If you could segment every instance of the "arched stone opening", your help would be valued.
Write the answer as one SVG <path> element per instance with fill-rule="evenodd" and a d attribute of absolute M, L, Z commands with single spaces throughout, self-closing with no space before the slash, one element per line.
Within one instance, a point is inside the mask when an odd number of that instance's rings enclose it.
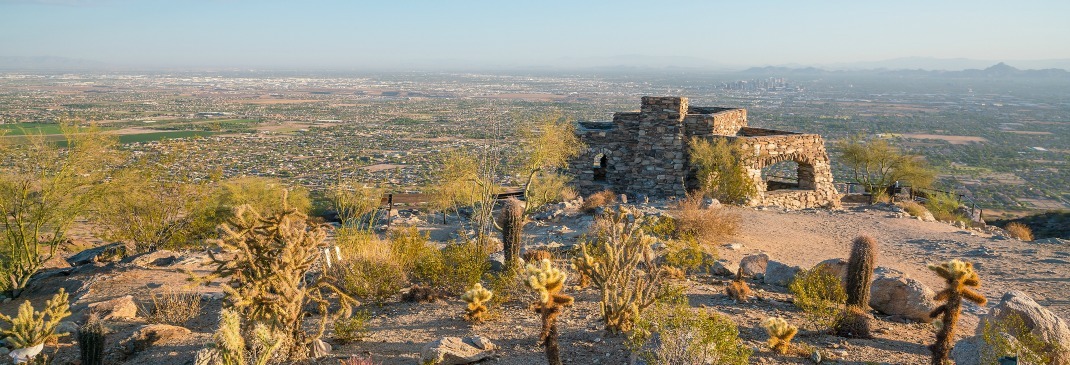
<path fill-rule="evenodd" d="M 603 182 L 607 180 L 608 164 L 608 156 L 604 153 L 600 153 L 595 156 L 593 163 L 593 181 L 601 181 Z"/>
<path fill-rule="evenodd" d="M 770 159 L 764 162 L 761 167 L 761 179 L 765 186 L 765 191 L 788 190 L 816 190 L 816 183 L 814 166 L 798 156 L 788 155 Z"/>

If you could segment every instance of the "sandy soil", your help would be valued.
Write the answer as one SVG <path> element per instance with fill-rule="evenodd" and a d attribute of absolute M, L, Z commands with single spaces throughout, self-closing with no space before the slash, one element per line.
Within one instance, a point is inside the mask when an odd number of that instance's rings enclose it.
<path fill-rule="evenodd" d="M 893 212 L 860 205 L 837 211 L 811 210 L 788 212 L 777 209 L 739 209 L 743 223 L 740 234 L 728 242 L 739 244 L 738 249 L 721 248 L 720 257 L 735 261 L 748 254 L 765 252 L 774 260 L 807 268 L 828 258 L 846 257 L 848 241 L 862 232 L 874 236 L 881 246 L 877 265 L 898 269 L 936 289 L 943 286 L 924 265 L 957 257 L 976 262 L 983 282 L 981 290 L 992 306 L 1006 290 L 1023 290 L 1064 318 L 1070 318 L 1070 303 L 1064 295 L 1070 291 L 1070 247 L 1022 242 L 959 229 L 946 224 L 895 217 Z M 221 306 L 218 287 L 188 287 L 189 272 L 207 273 L 205 253 L 195 252 L 175 253 L 162 251 L 110 264 L 95 264 L 69 269 L 62 260 L 54 260 L 51 274 L 43 275 L 23 297 L 39 305 L 61 286 L 71 293 L 76 320 L 81 320 L 87 304 L 130 294 L 145 304 L 150 295 L 168 290 L 191 290 L 205 295 L 203 315 L 184 325 L 195 333 L 187 339 L 154 347 L 121 361 L 130 364 L 190 364 L 194 352 L 208 342 Z M 363 342 L 345 344 L 334 342 L 333 356 L 314 363 L 336 364 L 338 356 L 367 355 L 384 364 L 414 364 L 424 343 L 446 336 L 482 335 L 502 347 L 487 364 L 537 364 L 546 361 L 537 341 L 538 319 L 527 307 L 528 297 L 492 309 L 498 316 L 485 324 L 474 325 L 462 320 L 463 304 L 457 297 L 430 304 L 405 303 L 395 299 L 380 307 L 369 303 L 362 307 L 371 313 L 370 334 Z M 865 340 L 847 339 L 826 334 L 808 325 L 785 288 L 750 282 L 762 298 L 748 303 L 735 303 L 723 294 L 726 278 L 692 274 L 687 282 L 690 305 L 727 315 L 738 325 L 745 344 L 755 350 L 752 364 L 808 363 L 807 359 L 772 354 L 763 344 L 767 337 L 757 323 L 769 316 L 781 316 L 804 327 L 796 341 L 813 346 L 842 363 L 923 364 L 928 362 L 927 344 L 933 342 L 933 325 L 893 322 L 879 314 L 877 339 Z M 603 332 L 594 289 L 568 289 L 578 300 L 560 319 L 563 356 L 569 364 L 627 364 L 628 355 L 621 337 Z M 592 218 L 578 214 L 553 222 L 535 222 L 526 229 L 532 247 L 572 243 Z M 115 322 L 108 342 L 116 343 L 145 322 Z M 57 363 L 69 363 L 78 356 L 69 336 L 60 341 Z M 982 308 L 968 308 L 959 337 L 972 333 Z M 447 239 L 454 225 L 424 224 L 424 228 L 432 231 L 434 239 Z M 0 311 L 11 315 L 22 298 L 0 304 Z"/>

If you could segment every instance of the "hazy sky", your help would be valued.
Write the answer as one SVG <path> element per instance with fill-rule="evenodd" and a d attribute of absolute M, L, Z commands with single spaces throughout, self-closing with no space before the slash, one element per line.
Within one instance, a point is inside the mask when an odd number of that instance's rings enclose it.
<path fill-rule="evenodd" d="M 549 0 L 447 1 L 383 0 L 379 1 L 253 0 L 0 0 L 0 56 L 59 56 L 85 59 L 119 65 L 185 67 L 246 67 L 343 68 L 421 65 L 514 67 L 617 64 L 638 54 L 649 63 L 749 66 L 792 64 L 823 64 L 917 56 L 1006 60 L 1070 58 L 1070 1 L 905 0 L 791 1 L 621 1 Z"/>

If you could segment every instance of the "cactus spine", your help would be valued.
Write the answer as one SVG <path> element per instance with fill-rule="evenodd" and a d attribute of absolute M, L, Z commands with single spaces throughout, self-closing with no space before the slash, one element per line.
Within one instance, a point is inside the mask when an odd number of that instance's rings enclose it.
<path fill-rule="evenodd" d="M 566 306 L 571 306 L 574 300 L 572 297 L 561 293 L 567 275 L 553 266 L 550 260 L 542 260 L 539 265 L 529 264 L 527 270 L 529 274 L 527 285 L 538 293 L 539 297 L 533 307 L 536 313 L 540 314 L 542 321 L 542 327 L 540 338 L 544 345 L 549 365 L 561 365 L 560 350 L 557 342 L 558 332 L 556 324 L 556 319 Z"/>
<path fill-rule="evenodd" d="M 948 356 L 953 344 L 953 339 L 956 326 L 961 313 L 961 307 L 963 299 L 971 301 L 979 305 L 983 305 L 987 302 L 986 298 L 974 291 L 970 287 L 977 288 L 980 284 L 979 278 L 973 268 L 971 263 L 965 262 L 956 259 L 937 265 L 930 265 L 929 268 L 946 281 L 948 287 L 937 293 L 934 300 L 945 302 L 930 313 L 930 317 L 936 317 L 942 315 L 941 321 L 943 325 L 937 333 L 936 342 L 928 347 L 933 354 L 932 365 L 944 365 L 948 360 Z"/>
<path fill-rule="evenodd" d="M 774 350 L 781 354 L 785 354 L 792 348 L 791 341 L 798 331 L 797 327 L 788 323 L 787 321 L 779 317 L 770 317 L 762 321 L 761 325 L 765 328 L 767 333 L 770 337 L 767 344 Z"/>
<path fill-rule="evenodd" d="M 467 292 L 462 295 L 461 299 L 467 303 L 466 310 L 466 319 L 475 322 L 481 322 L 486 318 L 488 310 L 486 304 L 493 296 L 492 292 L 483 288 L 483 287 L 480 283 L 476 283 Z"/>
<path fill-rule="evenodd" d="M 81 362 L 84 365 L 104 365 L 104 354 L 106 335 L 106 329 L 99 319 L 94 315 L 87 320 L 86 324 L 79 328 L 78 335 L 78 339 Z"/>
<path fill-rule="evenodd" d="M 502 241 L 506 265 L 509 267 L 516 267 L 519 259 L 522 245 L 522 233 L 524 222 L 524 207 L 522 202 L 515 198 L 509 198 L 505 202 L 498 219 L 502 230 Z"/>

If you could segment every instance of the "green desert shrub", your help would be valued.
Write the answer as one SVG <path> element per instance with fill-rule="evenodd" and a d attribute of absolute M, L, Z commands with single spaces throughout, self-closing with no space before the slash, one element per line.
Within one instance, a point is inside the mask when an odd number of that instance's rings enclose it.
<path fill-rule="evenodd" d="M 967 221 L 967 218 L 956 212 L 960 204 L 957 197 L 949 193 L 936 192 L 929 195 L 927 200 L 924 205 L 933 215 L 937 220 L 944 221 Z"/>
<path fill-rule="evenodd" d="M 637 320 L 633 331 L 628 334 L 627 345 L 632 352 L 646 363 L 654 365 L 669 364 L 747 364 L 752 351 L 739 337 L 739 330 L 735 323 L 723 315 L 708 312 L 704 309 L 694 310 L 685 305 L 675 304 L 660 304 L 643 313 Z"/>
<path fill-rule="evenodd" d="M 371 314 L 365 310 L 356 311 L 348 318 L 340 319 L 334 322 L 334 339 L 344 343 L 358 342 L 363 340 L 367 335 L 369 331 L 367 322 L 371 319 Z"/>
<path fill-rule="evenodd" d="M 712 142 L 707 139 L 694 137 L 689 142 L 691 165 L 695 167 L 701 190 L 704 194 L 728 204 L 744 204 L 758 193 L 741 158 L 744 154 L 741 142 L 731 143 L 724 139 L 718 139 Z"/>
<path fill-rule="evenodd" d="M 667 249 L 664 257 L 666 265 L 678 268 L 688 273 L 692 273 L 696 272 L 705 265 L 712 264 L 716 259 L 716 255 L 711 255 L 706 253 L 701 245 L 694 238 L 686 238 L 679 240 L 671 241 L 667 243 Z"/>
<path fill-rule="evenodd" d="M 405 270 L 398 262 L 388 258 L 378 259 L 370 257 L 357 257 L 341 263 L 341 289 L 353 296 L 366 300 L 370 300 L 381 305 L 398 293 L 409 284 Z"/>
<path fill-rule="evenodd" d="M 900 204 L 904 211 L 905 211 L 910 215 L 914 217 L 920 217 L 925 215 L 925 213 L 929 211 L 922 205 L 916 202 L 912 201 L 905 201 Z"/>
<path fill-rule="evenodd" d="M 847 298 L 843 284 L 837 275 L 823 266 L 818 266 L 811 269 L 799 272 L 789 286 L 789 290 L 794 296 L 794 302 L 796 306 L 803 310 L 808 320 L 819 328 L 828 329 L 833 327 L 842 314 Z"/>
<path fill-rule="evenodd" d="M 981 364 L 995 364 L 1000 357 L 1007 356 L 1017 356 L 1020 364 L 1050 364 L 1054 363 L 1057 344 L 1050 344 L 1032 332 L 1026 325 L 1022 317 L 1017 314 L 1013 314 L 1000 319 L 990 319 L 983 322 L 981 336 L 987 346 L 983 347 L 981 354 Z"/>

